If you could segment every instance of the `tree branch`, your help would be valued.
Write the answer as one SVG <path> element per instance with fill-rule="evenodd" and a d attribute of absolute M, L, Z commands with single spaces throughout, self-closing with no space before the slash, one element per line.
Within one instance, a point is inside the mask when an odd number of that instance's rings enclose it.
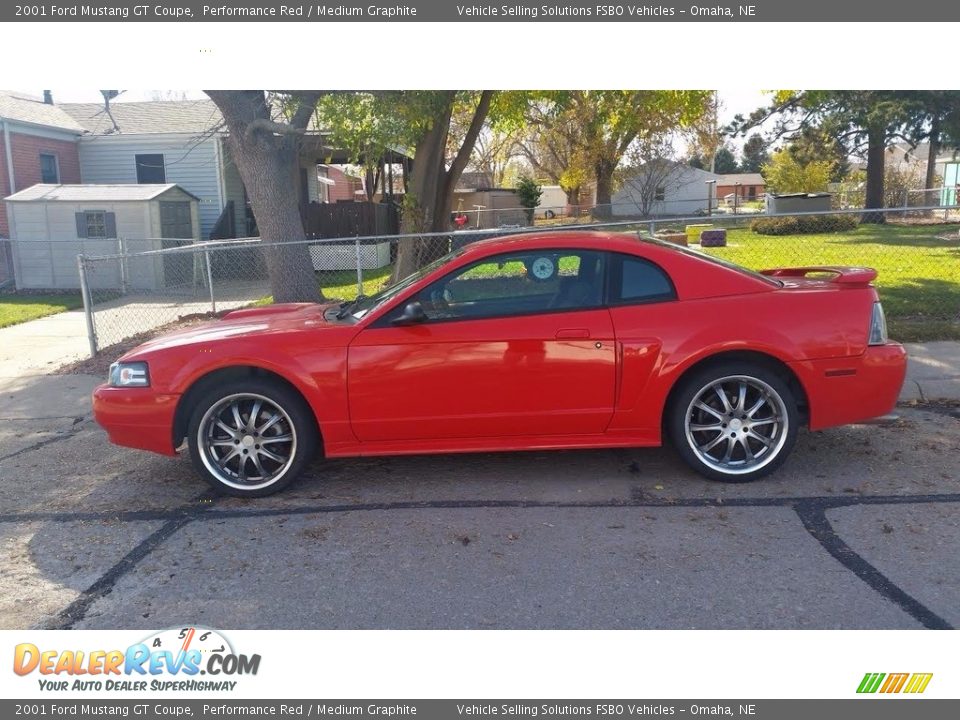
<path fill-rule="evenodd" d="M 474 146 L 487 116 L 494 91 L 486 90 L 482 93 L 469 127 L 465 135 L 461 145 L 448 171 L 447 180 L 449 184 L 455 185 L 466 166 L 473 151 Z"/>

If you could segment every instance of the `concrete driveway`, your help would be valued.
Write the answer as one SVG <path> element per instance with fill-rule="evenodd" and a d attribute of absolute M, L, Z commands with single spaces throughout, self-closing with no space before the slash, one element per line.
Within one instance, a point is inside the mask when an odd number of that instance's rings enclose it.
<path fill-rule="evenodd" d="M 113 447 L 89 416 L 88 393 L 99 377 L 27 375 L 0 379 L 0 628 L 160 628 L 188 622 L 228 628 L 940 628 L 960 624 L 960 422 L 949 405 L 903 406 L 899 421 L 802 434 L 790 462 L 776 476 L 752 485 L 717 485 L 692 474 L 666 449 L 341 460 L 313 465 L 305 478 L 282 495 L 253 502 L 213 497 L 185 461 Z"/>

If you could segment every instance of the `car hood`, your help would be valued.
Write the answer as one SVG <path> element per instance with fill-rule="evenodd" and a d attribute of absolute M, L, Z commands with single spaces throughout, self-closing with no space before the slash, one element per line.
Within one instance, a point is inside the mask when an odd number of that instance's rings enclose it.
<path fill-rule="evenodd" d="M 161 350 L 188 345 L 217 343 L 230 340 L 239 340 L 277 334 L 286 334 L 307 331 L 341 331 L 329 335 L 353 334 L 353 325 L 332 323 L 325 319 L 324 314 L 334 304 L 289 303 L 237 310 L 226 314 L 223 318 L 185 329 L 170 332 L 147 341 L 124 355 L 121 359 L 126 359 Z M 326 332 L 316 338 L 328 336 Z M 335 337 L 328 337 L 333 342 Z"/>

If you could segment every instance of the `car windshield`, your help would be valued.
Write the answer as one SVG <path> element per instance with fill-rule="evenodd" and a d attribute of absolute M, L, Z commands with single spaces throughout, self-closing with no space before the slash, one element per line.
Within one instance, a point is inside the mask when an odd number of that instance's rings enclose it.
<path fill-rule="evenodd" d="M 418 270 L 371 296 L 360 296 L 356 299 L 343 305 L 341 312 L 338 317 L 352 316 L 357 321 L 384 303 L 390 300 L 401 292 L 441 266 L 447 263 L 462 254 L 463 249 L 459 249 L 449 253 L 426 265 Z"/>

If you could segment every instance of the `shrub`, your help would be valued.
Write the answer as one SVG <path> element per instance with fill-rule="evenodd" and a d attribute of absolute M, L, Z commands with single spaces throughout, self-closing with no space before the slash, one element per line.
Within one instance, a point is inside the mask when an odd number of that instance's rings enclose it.
<path fill-rule="evenodd" d="M 535 209 L 539 204 L 543 192 L 541 187 L 536 181 L 529 177 L 523 176 L 518 179 L 516 186 L 517 194 L 519 199 L 520 205 L 526 209 L 527 219 L 528 223 L 532 223 L 534 215 Z"/>
<path fill-rule="evenodd" d="M 808 216 L 791 216 L 754 219 L 751 225 L 752 232 L 763 235 L 779 235 L 812 234 L 834 232 L 844 232 L 854 230 L 858 225 L 858 221 L 855 215 L 812 215 Z"/>

